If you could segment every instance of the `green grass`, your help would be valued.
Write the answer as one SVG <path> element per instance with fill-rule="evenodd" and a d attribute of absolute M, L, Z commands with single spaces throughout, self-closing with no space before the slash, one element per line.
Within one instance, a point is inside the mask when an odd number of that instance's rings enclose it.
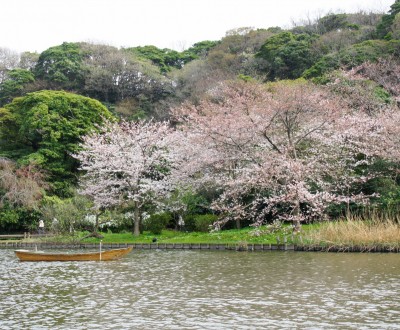
<path fill-rule="evenodd" d="M 264 243 L 262 244 L 276 243 L 276 236 L 270 234 L 268 235 L 256 236 L 254 228 L 246 228 L 239 230 L 227 230 L 210 233 L 192 232 L 188 233 L 169 230 L 163 230 L 161 235 L 154 235 L 149 232 L 145 232 L 138 237 L 133 236 L 131 233 L 101 233 L 105 237 L 101 240 L 105 243 L 152 243 L 153 238 L 157 238 L 157 243 L 191 243 L 195 244 L 199 243 L 212 244 L 218 243 L 227 244 L 241 243 L 244 242 L 250 244 Z M 99 242 L 99 239 L 89 238 L 82 241 L 83 242 Z"/>
<path fill-rule="evenodd" d="M 104 243 L 151 243 L 153 238 L 157 238 L 157 243 L 190 243 L 197 244 L 201 243 L 208 244 L 236 244 L 240 243 L 255 244 L 277 244 L 277 236 L 281 237 L 281 243 L 282 241 L 282 233 L 265 233 L 257 234 L 257 230 L 251 227 L 238 230 L 224 230 L 210 233 L 192 232 L 184 232 L 169 230 L 163 230 L 161 235 L 155 235 L 149 232 L 145 232 L 136 238 L 132 233 L 128 232 L 120 233 L 102 232 L 101 235 L 105 236 L 101 239 L 95 238 L 82 238 L 89 233 L 87 232 L 80 232 L 73 236 L 59 236 L 44 238 L 40 238 L 41 241 L 70 243 L 74 242 L 87 243 L 97 243 L 101 241 Z M 288 243 L 290 243 L 290 234 L 288 238 Z"/>

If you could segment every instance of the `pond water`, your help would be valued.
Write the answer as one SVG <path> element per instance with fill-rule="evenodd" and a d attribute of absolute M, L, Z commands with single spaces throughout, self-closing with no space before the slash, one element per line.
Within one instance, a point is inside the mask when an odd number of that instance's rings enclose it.
<path fill-rule="evenodd" d="M 134 251 L 120 260 L 108 262 L 47 262 L 27 263 L 17 261 L 12 250 L 0 250 L 0 329 L 267 329 L 400 329 L 400 254 L 370 254 L 291 252 L 176 251 L 154 250 Z"/>

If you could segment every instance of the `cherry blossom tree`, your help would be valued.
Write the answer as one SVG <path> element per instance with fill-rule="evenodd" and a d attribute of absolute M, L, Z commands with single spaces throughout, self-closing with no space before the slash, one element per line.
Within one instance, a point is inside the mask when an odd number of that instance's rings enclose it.
<path fill-rule="evenodd" d="M 297 231 L 302 221 L 326 218 L 329 206 L 335 203 L 368 203 L 369 197 L 356 188 L 372 177 L 365 169 L 377 159 L 382 158 L 398 161 L 400 157 L 399 147 L 400 137 L 399 127 L 400 113 L 397 107 L 388 107 L 372 113 L 351 107 L 337 94 L 305 82 L 283 82 L 265 85 L 253 83 L 236 82 L 221 84 L 209 92 L 208 97 L 196 105 L 185 104 L 173 111 L 179 129 L 172 129 L 168 123 L 137 122 L 108 123 L 101 132 L 86 136 L 82 146 L 84 150 L 74 157 L 81 161 L 82 179 L 82 193 L 92 197 L 98 210 L 115 206 L 134 207 L 134 233 L 138 236 L 141 210 L 146 203 L 158 203 L 177 186 L 182 193 L 186 187 L 202 189 L 209 186 L 220 191 L 212 206 L 222 219 L 215 225 L 220 226 L 233 219 L 239 226 L 242 219 L 250 220 L 257 226 L 272 217 L 293 222 Z"/>
<path fill-rule="evenodd" d="M 168 123 L 138 122 L 123 122 L 119 123 L 107 123 L 99 133 L 94 133 L 85 137 L 82 144 L 83 150 L 75 156 L 81 163 L 80 169 L 85 172 L 81 179 L 81 193 L 92 198 L 98 211 L 113 206 L 134 208 L 133 231 L 134 235 L 139 235 L 140 218 L 141 210 L 146 203 L 157 203 L 172 190 L 173 184 L 169 177 L 177 158 L 173 148 L 174 134 Z"/>
<path fill-rule="evenodd" d="M 368 203 L 368 197 L 353 189 L 356 183 L 363 183 L 370 178 L 362 173 L 362 165 L 370 164 L 375 157 L 399 157 L 399 151 L 395 153 L 397 137 L 387 138 L 398 129 L 387 117 L 398 117 L 398 112 L 377 114 L 373 118 L 369 114 L 348 109 L 339 97 L 322 88 L 303 82 L 282 82 L 265 86 L 249 83 L 223 84 L 209 92 L 209 98 L 196 105 L 187 104 L 174 110 L 175 116 L 186 125 L 191 142 L 194 157 L 194 161 L 185 163 L 187 173 L 192 173 L 189 180 L 198 182 L 212 181 L 222 189 L 221 197 L 214 202 L 214 209 L 222 215 L 220 225 L 229 220 L 251 219 L 255 224 L 261 224 L 270 216 L 293 222 L 299 231 L 301 221 L 326 217 L 327 207 L 333 203 Z"/>

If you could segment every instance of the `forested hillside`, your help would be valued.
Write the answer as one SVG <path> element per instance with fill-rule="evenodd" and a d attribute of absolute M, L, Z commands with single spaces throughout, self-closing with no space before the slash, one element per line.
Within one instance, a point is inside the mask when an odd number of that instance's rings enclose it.
<path fill-rule="evenodd" d="M 150 46 L 119 48 L 100 44 L 63 42 L 40 53 L 18 53 L 0 48 L 0 230 L 8 232 L 33 229 L 41 216 L 49 225 L 56 216 L 64 229 L 84 228 L 104 222 L 115 231 L 130 227 L 137 235 L 142 228 L 170 227 L 191 230 L 209 227 L 224 228 L 263 224 L 277 219 L 296 223 L 334 219 L 352 214 L 367 218 L 371 213 L 397 218 L 400 205 L 400 1 L 396 0 L 387 14 L 361 11 L 353 14 L 332 13 L 311 21 L 297 23 L 290 29 L 275 27 L 256 29 L 245 27 L 229 31 L 222 40 L 200 41 L 182 52 Z"/>

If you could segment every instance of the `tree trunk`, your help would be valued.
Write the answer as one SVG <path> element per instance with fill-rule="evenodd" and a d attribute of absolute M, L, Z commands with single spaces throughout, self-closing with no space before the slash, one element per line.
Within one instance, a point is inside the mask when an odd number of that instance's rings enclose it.
<path fill-rule="evenodd" d="M 241 229 L 241 224 L 240 219 L 236 219 L 236 227 L 237 229 Z"/>
<path fill-rule="evenodd" d="M 98 234 L 100 222 L 100 217 L 104 212 L 104 210 L 99 210 L 95 212 L 95 224 L 93 226 L 93 233 L 92 231 L 93 236 L 92 237 L 102 238 L 103 237 L 99 234 Z"/>
<path fill-rule="evenodd" d="M 293 213 L 295 218 L 293 222 L 293 232 L 295 233 L 299 233 L 301 230 L 301 223 L 299 219 L 300 211 L 300 201 L 297 199 L 295 203 L 294 209 Z"/>
<path fill-rule="evenodd" d="M 99 218 L 100 214 L 98 213 L 96 213 L 95 216 L 95 223 L 93 233 L 96 234 L 98 233 L 99 223 Z"/>
<path fill-rule="evenodd" d="M 135 202 L 134 219 L 134 228 L 133 235 L 135 236 L 139 236 L 140 234 L 140 214 L 139 203 L 137 202 Z"/>

